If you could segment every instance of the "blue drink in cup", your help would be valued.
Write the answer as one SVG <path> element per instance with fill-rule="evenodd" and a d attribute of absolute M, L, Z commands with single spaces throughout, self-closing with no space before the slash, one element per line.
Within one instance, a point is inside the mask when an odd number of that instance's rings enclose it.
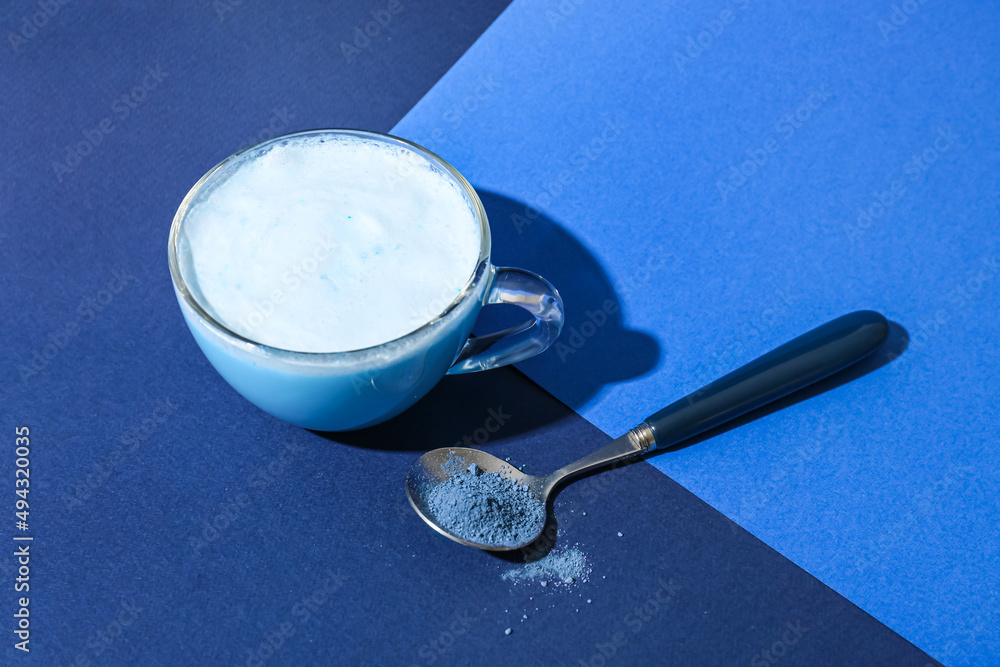
<path fill-rule="evenodd" d="M 425 395 L 445 374 L 481 370 L 512 363 L 541 352 L 557 338 L 564 318 L 559 294 L 547 281 L 531 272 L 491 266 L 489 224 L 476 192 L 455 169 L 427 150 L 397 137 L 355 130 L 315 130 L 275 138 L 229 157 L 204 176 L 185 197 L 173 221 L 168 248 L 171 274 L 181 311 L 199 347 L 226 381 L 258 407 L 286 421 L 317 430 L 351 430 L 376 424 L 401 412 Z M 491 303 L 515 303 L 533 315 L 524 325 L 487 336 L 468 338 L 481 306 Z"/>

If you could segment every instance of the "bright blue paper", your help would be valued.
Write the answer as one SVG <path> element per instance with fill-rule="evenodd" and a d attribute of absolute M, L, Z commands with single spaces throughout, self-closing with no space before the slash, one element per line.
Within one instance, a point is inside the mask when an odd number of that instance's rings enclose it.
<path fill-rule="evenodd" d="M 519 367 L 607 433 L 618 434 L 675 399 L 826 320 L 862 307 L 879 310 L 910 333 L 909 347 L 899 359 L 858 379 L 681 451 L 652 459 L 658 467 L 917 645 L 948 664 L 978 664 L 1000 652 L 996 452 L 1000 297 L 998 45 L 1000 11 L 990 6 L 913 1 L 810 5 L 789 2 L 639 3 L 522 2 L 515 2 L 393 132 L 425 144 L 453 163 L 483 194 L 493 227 L 495 262 L 534 269 L 552 279 L 566 296 L 568 319 L 562 345 Z"/>

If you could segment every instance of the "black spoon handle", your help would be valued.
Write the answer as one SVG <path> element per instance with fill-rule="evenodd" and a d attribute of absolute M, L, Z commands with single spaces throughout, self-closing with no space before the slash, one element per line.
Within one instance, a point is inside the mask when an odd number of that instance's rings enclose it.
<path fill-rule="evenodd" d="M 856 311 L 833 320 L 804 334 L 679 400 L 649 417 L 643 422 L 650 429 L 657 450 L 671 446 L 738 417 L 818 381 L 864 358 L 876 349 L 888 335 L 889 325 L 884 315 L 871 311 Z"/>

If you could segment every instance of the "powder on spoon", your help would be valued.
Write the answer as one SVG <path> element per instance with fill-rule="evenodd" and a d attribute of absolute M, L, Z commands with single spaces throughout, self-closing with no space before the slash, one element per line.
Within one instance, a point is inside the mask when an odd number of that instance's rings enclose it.
<path fill-rule="evenodd" d="M 448 474 L 446 481 L 426 486 L 423 494 L 426 504 L 442 527 L 461 539 L 492 546 L 512 546 L 523 542 L 538 533 L 545 520 L 545 509 L 526 485 L 522 485 L 499 472 L 487 473 L 475 464 L 465 466 L 465 460 L 452 452 L 442 466 Z"/>

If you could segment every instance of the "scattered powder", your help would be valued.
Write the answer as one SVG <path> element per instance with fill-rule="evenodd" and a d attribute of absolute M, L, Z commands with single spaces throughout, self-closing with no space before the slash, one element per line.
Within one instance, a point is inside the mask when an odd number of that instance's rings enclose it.
<path fill-rule="evenodd" d="M 522 485 L 498 472 L 486 473 L 475 464 L 466 466 L 464 460 L 452 453 L 442 466 L 449 475 L 446 481 L 425 487 L 423 494 L 429 509 L 445 529 L 462 539 L 491 546 L 511 546 L 524 542 L 538 533 L 545 521 L 545 507 L 539 503 L 526 485 Z"/>
<path fill-rule="evenodd" d="M 558 584 L 570 584 L 580 581 L 587 581 L 590 571 L 583 553 L 577 548 L 571 548 L 559 553 L 551 552 L 540 560 L 509 570 L 502 575 L 502 579 L 515 582 L 541 580 L 542 585 L 546 587 L 549 581 Z"/>

